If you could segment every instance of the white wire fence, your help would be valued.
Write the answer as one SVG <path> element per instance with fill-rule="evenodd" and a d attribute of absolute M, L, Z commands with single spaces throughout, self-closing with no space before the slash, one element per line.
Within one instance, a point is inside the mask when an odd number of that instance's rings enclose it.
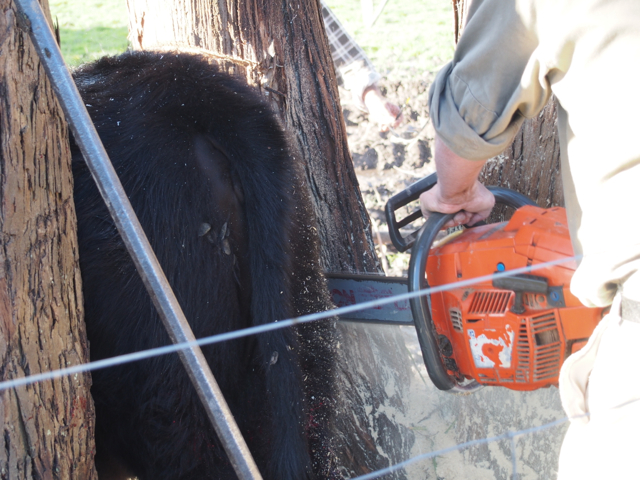
<path fill-rule="evenodd" d="M 578 256 L 558 260 L 493 274 L 399 295 L 392 296 L 371 301 L 275 322 L 268 324 L 229 332 L 195 340 L 132 353 L 52 371 L 0 382 L 0 391 L 45 381 L 53 380 L 61 377 L 115 366 L 177 352 L 197 346 L 204 346 L 267 332 L 278 329 L 340 316 L 362 310 L 373 308 L 390 303 L 404 301 L 417 297 L 469 286 L 486 281 L 526 273 L 556 265 L 579 260 Z M 566 417 L 543 425 L 515 431 L 508 431 L 499 435 L 477 439 L 421 454 L 383 469 L 372 472 L 365 475 L 351 478 L 354 480 L 366 480 L 380 478 L 386 475 L 397 473 L 409 465 L 456 451 L 460 451 L 481 445 L 500 441 L 509 440 L 511 445 L 512 478 L 516 479 L 518 475 L 516 456 L 516 446 L 518 438 L 542 432 L 567 422 L 570 419 Z"/>
<path fill-rule="evenodd" d="M 470 286 L 478 283 L 525 273 L 529 273 L 537 270 L 578 260 L 578 255 L 553 261 L 501 272 L 403 294 L 374 300 L 284 320 L 277 320 L 272 323 L 233 331 L 202 338 L 194 341 L 184 342 L 123 355 L 66 368 L 6 381 L 0 383 L 0 391 L 34 383 L 53 379 L 78 373 L 86 372 L 151 358 L 188 349 L 195 346 L 204 346 L 241 338 L 301 324 L 344 315 L 355 312 L 369 309 L 395 302 L 402 302 L 418 297 Z"/>

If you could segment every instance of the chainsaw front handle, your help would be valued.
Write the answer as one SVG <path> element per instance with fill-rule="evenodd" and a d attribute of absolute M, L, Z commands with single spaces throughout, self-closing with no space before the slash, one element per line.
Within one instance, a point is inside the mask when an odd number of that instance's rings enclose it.
<path fill-rule="evenodd" d="M 465 394 L 473 393 L 483 386 L 474 380 L 466 384 L 459 384 L 456 379 L 448 373 L 441 355 L 437 339 L 437 335 L 431 315 L 430 295 L 424 295 L 410 300 L 412 313 L 426 368 L 432 381 L 438 389 L 452 393 Z M 414 232 L 417 238 L 411 242 L 412 250 L 408 275 L 408 290 L 412 292 L 430 288 L 425 275 L 428 257 L 433 242 L 437 234 L 454 215 L 433 212 L 429 216 L 425 224 L 418 232 Z M 499 187 L 488 187 L 496 198 L 496 204 L 503 204 L 516 209 L 526 205 L 536 205 L 532 200 L 523 195 L 508 189 Z M 426 189 L 432 188 L 435 182 Z M 433 175 L 422 180 L 430 179 Z M 423 186 L 431 182 L 424 182 Z M 414 199 L 419 197 L 420 191 Z M 410 194 L 415 196 L 415 191 Z"/>
<path fill-rule="evenodd" d="M 385 214 L 389 230 L 390 238 L 395 248 L 400 252 L 404 252 L 412 247 L 420 231 L 420 227 L 415 229 L 407 235 L 403 236 L 400 229 L 409 225 L 419 219 L 423 217 L 420 207 L 398 221 L 396 216 L 396 212 L 403 207 L 414 201 L 418 200 L 422 193 L 431 189 L 437 182 L 437 174 L 434 173 L 416 182 L 389 199 L 385 207 Z M 496 202 L 516 208 L 526 205 L 537 205 L 531 199 L 517 192 L 505 188 L 489 186 L 488 189 L 493 193 L 496 198 Z"/>
<path fill-rule="evenodd" d="M 437 182 L 437 175 L 434 173 L 414 183 L 405 189 L 390 198 L 387 202 L 385 208 L 385 214 L 389 230 L 390 238 L 394 246 L 399 252 L 403 252 L 411 248 L 417 237 L 420 230 L 419 227 L 407 235 L 403 237 L 400 231 L 400 229 L 414 222 L 423 216 L 419 208 L 400 220 L 396 219 L 396 211 L 414 201 L 418 200 L 422 193 L 431 189 Z"/>

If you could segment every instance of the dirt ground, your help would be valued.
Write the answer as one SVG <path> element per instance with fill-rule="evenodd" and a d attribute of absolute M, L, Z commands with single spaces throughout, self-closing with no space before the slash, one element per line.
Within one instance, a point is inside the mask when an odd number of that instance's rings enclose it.
<path fill-rule="evenodd" d="M 428 90 L 435 77 L 435 72 L 416 73 L 409 68 L 394 67 L 393 72 L 380 82 L 381 89 L 390 101 L 403 106 L 404 122 L 394 131 L 380 133 L 378 127 L 352 105 L 348 91 L 340 90 L 350 149 L 363 198 L 370 215 L 377 251 L 387 275 L 407 276 L 409 254 L 398 253 L 390 243 L 384 209 L 389 197 L 434 171 L 433 156 L 434 130 L 428 115 Z M 405 408 L 389 410 L 389 416 L 416 434 L 410 457 L 502 433 L 546 424 L 564 417 L 556 387 L 532 392 L 519 392 L 501 388 L 487 388 L 471 396 L 457 396 L 437 390 L 428 378 L 415 332 L 412 327 L 402 327 L 411 364 L 411 380 L 403 398 Z M 567 425 L 562 424 L 537 434 L 520 437 L 515 455 L 517 467 L 514 471 L 511 447 L 506 441 L 493 442 L 466 450 L 455 451 L 413 464 L 398 478 L 415 479 L 457 480 L 469 478 L 482 480 L 516 478 L 524 479 L 555 478 L 559 448 Z"/>
<path fill-rule="evenodd" d="M 349 91 L 340 89 L 349 145 L 364 201 L 371 217 L 373 233 L 380 259 L 387 275 L 400 276 L 406 275 L 408 266 L 408 254 L 400 254 L 393 247 L 389 239 L 387 224 L 384 213 L 384 208 L 388 198 L 418 180 L 435 171 L 432 159 L 434 132 L 428 113 L 428 90 L 435 76 L 433 72 L 418 73 L 410 68 L 394 68 L 392 76 L 384 78 L 379 85 L 388 100 L 402 107 L 404 121 L 396 129 L 386 132 L 380 132 L 377 124 L 369 121 L 368 116 L 354 106 Z"/>

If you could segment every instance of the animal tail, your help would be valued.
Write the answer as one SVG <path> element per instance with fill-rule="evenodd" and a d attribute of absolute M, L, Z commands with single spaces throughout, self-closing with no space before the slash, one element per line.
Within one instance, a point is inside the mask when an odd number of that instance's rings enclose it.
<path fill-rule="evenodd" d="M 209 70 L 200 77 L 196 68 L 191 66 L 189 80 L 194 83 L 194 93 L 184 95 L 194 103 L 183 108 L 188 111 L 199 111 L 208 114 L 196 119 L 214 146 L 222 151 L 228 159 L 230 178 L 242 206 L 246 244 L 248 272 L 251 288 L 250 305 L 252 325 L 262 325 L 294 316 L 291 282 L 291 239 L 295 209 L 292 192 L 296 185 L 293 149 L 282 126 L 268 104 L 252 89 L 221 73 L 211 79 Z M 266 385 L 266 402 L 270 405 L 271 450 L 268 462 L 269 477 L 275 480 L 302 480 L 314 478 L 308 444 L 305 433 L 306 411 L 297 332 L 290 327 L 258 335 L 256 339 L 260 358 L 259 362 L 264 370 Z M 207 94 L 206 98 L 197 93 L 202 86 Z M 175 62 L 183 60 L 176 56 Z"/>

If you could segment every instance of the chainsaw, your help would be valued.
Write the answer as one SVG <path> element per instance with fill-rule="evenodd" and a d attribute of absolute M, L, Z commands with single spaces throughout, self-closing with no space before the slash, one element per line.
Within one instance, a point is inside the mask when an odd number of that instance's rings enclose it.
<path fill-rule="evenodd" d="M 489 187 L 498 203 L 516 209 L 509 221 L 476 226 L 456 231 L 435 242 L 436 237 L 452 215 L 432 213 L 419 229 L 414 226 L 423 216 L 419 208 L 398 221 L 396 214 L 436 184 L 438 177 L 434 174 L 415 183 L 388 200 L 385 210 L 391 239 L 398 252 L 411 251 L 408 278 L 371 275 L 328 275 L 329 287 L 335 304 L 339 307 L 450 284 L 450 288 L 405 301 L 398 301 L 350 315 L 340 320 L 415 326 L 427 370 L 432 381 L 440 390 L 456 393 L 470 393 L 484 386 L 499 386 L 525 391 L 557 385 L 560 369 L 566 357 L 583 347 L 606 311 L 602 308 L 586 308 L 569 290 L 570 281 L 577 266 L 569 234 L 565 209 L 561 207 L 543 209 L 523 195 L 505 188 Z M 537 269 L 532 273 L 508 274 L 509 272 L 552 262 Z M 480 282 L 470 284 L 469 280 L 483 276 Z"/>

